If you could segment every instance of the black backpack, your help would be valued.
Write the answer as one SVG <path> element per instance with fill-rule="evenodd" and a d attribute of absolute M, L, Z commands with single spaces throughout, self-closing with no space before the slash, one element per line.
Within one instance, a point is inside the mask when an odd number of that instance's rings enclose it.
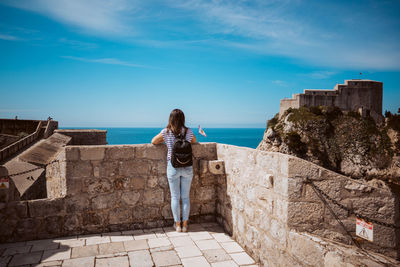
<path fill-rule="evenodd" d="M 193 163 L 192 158 L 192 150 L 191 143 L 187 141 L 185 137 L 186 137 L 187 130 L 185 127 L 184 135 L 180 134 L 174 137 L 176 138 L 172 147 L 171 162 L 171 163 L 174 168 L 178 168 L 183 167 L 192 166 Z"/>

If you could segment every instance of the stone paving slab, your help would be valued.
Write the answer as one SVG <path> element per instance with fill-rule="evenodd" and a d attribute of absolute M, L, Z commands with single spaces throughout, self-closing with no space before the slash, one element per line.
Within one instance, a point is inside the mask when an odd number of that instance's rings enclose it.
<path fill-rule="evenodd" d="M 61 260 L 70 259 L 71 257 L 71 248 L 65 249 L 67 248 L 62 248 L 60 249 L 52 250 L 48 250 L 44 251 L 43 256 L 41 261 L 43 262 Z"/>
<path fill-rule="evenodd" d="M 23 265 L 34 264 L 39 263 L 42 257 L 43 251 L 39 251 L 41 252 L 34 252 L 30 253 L 18 254 L 14 255 L 11 261 L 8 266 L 18 266 Z"/>
<path fill-rule="evenodd" d="M 131 267 L 147 267 L 147 266 L 151 267 L 153 266 L 153 262 L 149 251 L 147 250 L 138 250 L 140 251 L 136 251 L 130 252 L 128 253 L 130 264 Z"/>
<path fill-rule="evenodd" d="M 117 257 L 100 259 L 96 259 L 96 267 L 117 267 L 129 267 L 129 261 L 127 256 L 122 256 L 124 257 Z"/>
<path fill-rule="evenodd" d="M 222 232 L 222 228 L 217 224 L 213 223 L 189 225 L 189 233 L 177 233 L 172 227 L 141 230 L 135 230 L 58 238 L 6 244 L 0 244 L 0 267 L 12 266 L 27 267 L 48 267 L 52 266 L 67 267 L 74 266 L 81 267 L 125 266 L 136 267 L 157 266 L 180 267 L 185 266 L 194 267 L 199 266 L 228 267 L 242 266 L 251 267 L 258 266 L 252 258 L 229 236 Z"/>
<path fill-rule="evenodd" d="M 84 258 L 79 258 L 64 260 L 63 264 L 62 262 L 62 267 L 94 267 L 95 259 L 95 257 L 82 257 Z"/>

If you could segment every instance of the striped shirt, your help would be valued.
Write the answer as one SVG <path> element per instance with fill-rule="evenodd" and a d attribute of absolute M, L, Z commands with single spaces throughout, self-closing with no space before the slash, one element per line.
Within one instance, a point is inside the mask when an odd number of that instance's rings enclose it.
<path fill-rule="evenodd" d="M 161 132 L 162 135 L 164 139 L 165 144 L 167 145 L 168 151 L 167 156 L 167 160 L 171 160 L 172 149 L 175 139 L 176 139 L 172 131 L 168 131 L 167 128 L 164 128 Z M 193 138 L 194 134 L 192 130 L 189 127 L 187 130 L 186 136 L 186 140 L 189 142 L 191 142 Z M 182 135 L 184 132 L 184 128 L 182 128 Z"/>

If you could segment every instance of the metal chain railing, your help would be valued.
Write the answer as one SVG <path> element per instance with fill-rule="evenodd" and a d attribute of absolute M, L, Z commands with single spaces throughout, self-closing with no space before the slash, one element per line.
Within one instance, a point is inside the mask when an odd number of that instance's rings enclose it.
<path fill-rule="evenodd" d="M 7 178 L 15 176 L 17 176 L 29 173 L 40 169 L 44 168 L 49 165 L 59 161 L 60 160 L 54 160 L 44 165 L 37 167 L 24 171 L 16 173 L 6 175 L 2 176 L 0 176 L 0 180 L 2 178 Z"/>
<path fill-rule="evenodd" d="M 377 224 L 383 226 L 396 229 L 400 229 L 399 225 L 392 224 L 380 221 L 377 220 L 366 216 L 354 211 L 340 203 L 336 200 L 331 197 L 327 194 L 320 188 L 316 185 L 315 185 L 313 180 L 312 180 L 308 178 L 304 181 L 311 185 L 314 190 L 318 192 L 317 194 L 321 200 L 325 203 L 326 203 L 325 199 L 321 198 L 321 194 L 323 196 L 337 206 L 346 211 L 350 214 L 352 214 L 359 218 L 363 219 L 365 221 Z"/>

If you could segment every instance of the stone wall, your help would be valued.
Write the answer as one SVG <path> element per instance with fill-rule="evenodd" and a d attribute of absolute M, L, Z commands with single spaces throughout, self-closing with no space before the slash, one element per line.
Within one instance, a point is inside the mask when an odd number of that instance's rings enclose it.
<path fill-rule="evenodd" d="M 59 161 L 47 167 L 46 174 L 48 182 L 48 195 L 54 198 L 4 203 L 0 203 L 0 219 L 3 223 L 0 233 L 0 242 L 39 239 L 61 236 L 143 228 L 149 228 L 173 225 L 173 220 L 170 205 L 170 195 L 166 173 L 166 145 L 125 145 L 123 146 L 68 146 L 56 157 Z M 192 182 L 191 199 L 191 221 L 215 221 L 216 199 L 216 184 L 218 175 L 208 172 L 199 173 L 200 166 L 208 165 L 210 161 L 216 160 L 216 143 L 211 143 L 193 145 L 194 161 L 194 177 Z"/>
<path fill-rule="evenodd" d="M 72 139 L 70 145 L 106 145 L 107 143 L 107 138 L 106 140 L 107 131 L 105 130 L 87 129 L 59 129 L 54 131 L 55 133 L 59 133 L 67 136 L 72 137 Z"/>
<path fill-rule="evenodd" d="M 39 122 L 38 120 L 25 120 L 5 119 L 0 119 L 0 133 L 4 134 L 17 135 L 21 133 L 24 133 L 29 134 L 34 132 Z"/>
<path fill-rule="evenodd" d="M 398 201 L 389 189 L 381 188 L 357 182 L 308 162 L 291 156 L 278 153 L 259 151 L 251 149 L 217 144 L 218 159 L 225 161 L 226 183 L 219 183 L 218 192 L 217 219 L 227 231 L 232 233 L 234 238 L 251 253 L 253 257 L 268 266 L 281 266 L 304 265 L 304 255 L 298 255 L 299 243 L 304 238 L 304 234 L 299 235 L 294 233 L 308 233 L 348 245 L 349 239 L 321 201 L 312 190 L 309 184 L 305 184 L 305 177 L 316 180 L 315 184 L 329 195 L 350 208 L 364 215 L 392 224 L 398 221 Z M 382 253 L 392 257 L 398 257 L 399 245 L 394 229 L 374 225 L 374 242 L 362 241 L 361 246 L 370 250 Z M 354 235 L 355 229 L 355 217 L 351 216 L 329 203 L 350 232 Z M 326 252 L 320 254 L 321 258 L 308 257 L 309 261 L 316 260 L 323 263 Z M 315 246 L 319 247 L 318 242 L 310 242 Z M 315 266 L 324 266 L 319 264 Z"/>
<path fill-rule="evenodd" d="M 390 223 L 398 222 L 398 202 L 395 196 L 386 188 L 355 181 L 303 160 L 288 155 L 214 143 L 193 144 L 194 160 L 194 176 L 191 192 L 191 222 L 217 221 L 263 266 L 343 266 L 379 264 L 395 261 L 373 253 L 379 252 L 392 257 L 398 257 L 399 246 L 398 232 L 374 224 L 374 243 L 365 241 L 360 244 L 369 251 L 362 251 L 348 245 L 349 239 L 308 184 L 306 178 L 312 179 L 326 193 L 351 209 L 376 219 Z M 2 226 L 0 233 L 0 242 L 39 239 L 62 236 L 142 228 L 151 228 L 171 225 L 173 221 L 170 206 L 170 196 L 166 173 L 166 145 L 123 145 L 119 146 L 66 146 L 57 157 L 58 161 L 47 167 L 48 194 L 51 198 L 35 200 L 0 203 L 0 219 Z M 332 205 L 332 208 L 354 236 L 355 218 Z"/>

